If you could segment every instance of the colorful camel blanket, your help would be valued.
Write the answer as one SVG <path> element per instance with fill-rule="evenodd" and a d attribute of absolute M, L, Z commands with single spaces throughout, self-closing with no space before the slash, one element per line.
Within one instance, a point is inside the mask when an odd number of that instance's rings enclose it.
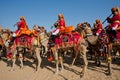
<path fill-rule="evenodd" d="M 32 46 L 32 41 L 35 37 L 30 36 L 26 35 L 22 35 L 18 37 L 17 36 L 14 42 L 17 46 L 30 47 Z"/>
<path fill-rule="evenodd" d="M 62 47 L 62 48 L 67 47 L 68 47 L 79 44 L 79 42 L 80 42 L 82 38 L 80 34 L 78 32 L 74 32 L 70 34 L 62 34 L 55 39 L 55 46 L 59 48 Z"/>

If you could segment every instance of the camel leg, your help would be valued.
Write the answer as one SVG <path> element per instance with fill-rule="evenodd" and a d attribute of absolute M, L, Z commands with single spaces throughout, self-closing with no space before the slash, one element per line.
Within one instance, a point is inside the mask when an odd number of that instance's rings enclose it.
<path fill-rule="evenodd" d="M 88 62 L 87 61 L 86 54 L 82 54 L 83 59 L 84 63 L 83 69 L 82 69 L 81 73 L 81 77 L 83 77 L 87 68 Z"/>
<path fill-rule="evenodd" d="M 16 58 L 17 50 L 15 50 L 17 49 L 13 50 L 12 63 L 12 67 L 10 71 L 13 71 L 15 66 Z"/>
<path fill-rule="evenodd" d="M 40 52 L 40 48 L 36 48 L 35 51 L 38 63 L 37 61 L 36 70 L 37 71 L 38 71 L 40 67 L 41 61 Z"/>
<path fill-rule="evenodd" d="M 73 66 L 78 55 L 78 51 L 76 52 L 77 54 L 75 54 L 75 58 L 74 56 L 71 66 Z"/>
<path fill-rule="evenodd" d="M 61 70 L 65 69 L 64 68 L 63 63 L 63 58 L 61 57 L 59 57 L 59 59 L 62 69 Z"/>
<path fill-rule="evenodd" d="M 15 66 L 16 58 L 16 54 L 14 54 L 12 58 L 12 67 L 10 71 L 13 71 Z"/>
<path fill-rule="evenodd" d="M 75 47 L 73 52 L 75 56 L 73 59 L 71 66 L 73 66 L 78 55 L 78 51 Z"/>
<path fill-rule="evenodd" d="M 19 58 L 21 65 L 20 64 L 22 70 L 23 66 L 23 57 L 21 53 L 19 54 Z"/>
<path fill-rule="evenodd" d="M 73 58 L 73 60 L 71 66 L 73 66 L 77 57 Z"/>
<path fill-rule="evenodd" d="M 108 75 L 111 75 L 112 74 L 111 69 L 111 60 L 112 62 L 111 56 L 111 52 L 112 48 L 110 47 L 109 46 L 108 51 L 107 61 L 108 63 Z"/>
<path fill-rule="evenodd" d="M 81 54 L 83 58 L 84 64 L 83 69 L 82 69 L 80 77 L 83 77 L 87 68 L 88 63 L 86 55 L 86 47 L 85 46 L 81 46 Z"/>
<path fill-rule="evenodd" d="M 1 57 L 2 50 L 0 50 L 0 60 L 2 56 Z"/>
<path fill-rule="evenodd" d="M 58 74 L 58 64 L 59 66 L 58 55 L 57 50 L 53 49 L 55 50 L 52 49 L 53 53 L 55 58 L 56 68 L 55 74 Z"/>
<path fill-rule="evenodd" d="M 111 75 L 112 74 L 111 67 L 111 61 L 108 61 L 108 75 Z"/>

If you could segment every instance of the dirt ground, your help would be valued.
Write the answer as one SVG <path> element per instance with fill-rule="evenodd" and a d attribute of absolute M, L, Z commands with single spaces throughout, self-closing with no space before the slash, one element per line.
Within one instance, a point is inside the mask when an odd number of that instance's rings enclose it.
<path fill-rule="evenodd" d="M 88 60 L 89 64 L 88 62 L 88 70 L 87 68 L 86 73 L 84 77 L 82 78 L 80 78 L 80 72 L 82 68 L 82 63 L 79 63 L 80 59 L 79 58 L 73 66 L 69 66 L 71 62 L 71 58 L 69 58 L 64 61 L 64 67 L 66 68 L 58 73 L 60 74 L 56 75 L 54 74 L 55 70 L 55 64 L 51 62 L 48 62 L 46 58 L 43 58 L 42 61 L 42 65 L 41 63 L 40 70 L 37 72 L 35 72 L 35 63 L 33 63 L 29 61 L 24 62 L 24 68 L 22 69 L 20 69 L 19 61 L 16 61 L 15 69 L 14 71 L 10 71 L 11 65 L 10 66 L 11 62 L 12 61 L 8 61 L 4 60 L 5 59 L 0 60 L 0 80 L 120 80 L 120 59 L 118 59 L 113 63 L 112 64 L 112 74 L 113 75 L 109 76 L 106 74 L 107 64 L 103 62 L 100 67 L 97 67 L 94 63 L 94 61 Z"/>

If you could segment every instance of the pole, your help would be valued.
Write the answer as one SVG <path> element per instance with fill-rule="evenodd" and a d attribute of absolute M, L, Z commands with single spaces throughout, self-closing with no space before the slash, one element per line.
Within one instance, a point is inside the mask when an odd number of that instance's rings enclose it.
<path fill-rule="evenodd" d="M 107 18 L 112 16 L 112 12 L 102 23 L 103 25 L 107 20 Z"/>
<path fill-rule="evenodd" d="M 51 26 L 51 30 L 53 27 L 55 26 Z"/>
<path fill-rule="evenodd" d="M 15 22 L 17 23 L 12 26 L 14 27 L 18 25 L 18 22 Z"/>

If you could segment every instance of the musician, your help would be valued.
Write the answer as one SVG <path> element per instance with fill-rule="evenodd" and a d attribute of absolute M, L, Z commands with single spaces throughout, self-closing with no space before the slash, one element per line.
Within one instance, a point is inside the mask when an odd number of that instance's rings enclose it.
<path fill-rule="evenodd" d="M 12 45 L 14 41 L 15 38 L 22 35 L 23 34 L 25 34 L 30 35 L 31 31 L 29 29 L 24 16 L 20 16 L 20 20 L 17 24 L 17 29 L 13 34 L 12 38 L 10 42 L 10 45 Z"/>
<path fill-rule="evenodd" d="M 117 7 L 113 7 L 111 10 L 111 11 L 113 15 L 110 19 L 108 16 L 107 20 L 109 24 L 110 23 L 108 27 L 111 28 L 111 32 L 113 33 L 114 39 L 115 41 L 116 39 L 116 32 L 120 27 L 120 9 Z"/>
<path fill-rule="evenodd" d="M 100 19 L 98 19 L 95 21 L 94 28 L 95 30 L 96 28 L 96 34 L 97 36 L 101 33 L 103 26 Z"/>

